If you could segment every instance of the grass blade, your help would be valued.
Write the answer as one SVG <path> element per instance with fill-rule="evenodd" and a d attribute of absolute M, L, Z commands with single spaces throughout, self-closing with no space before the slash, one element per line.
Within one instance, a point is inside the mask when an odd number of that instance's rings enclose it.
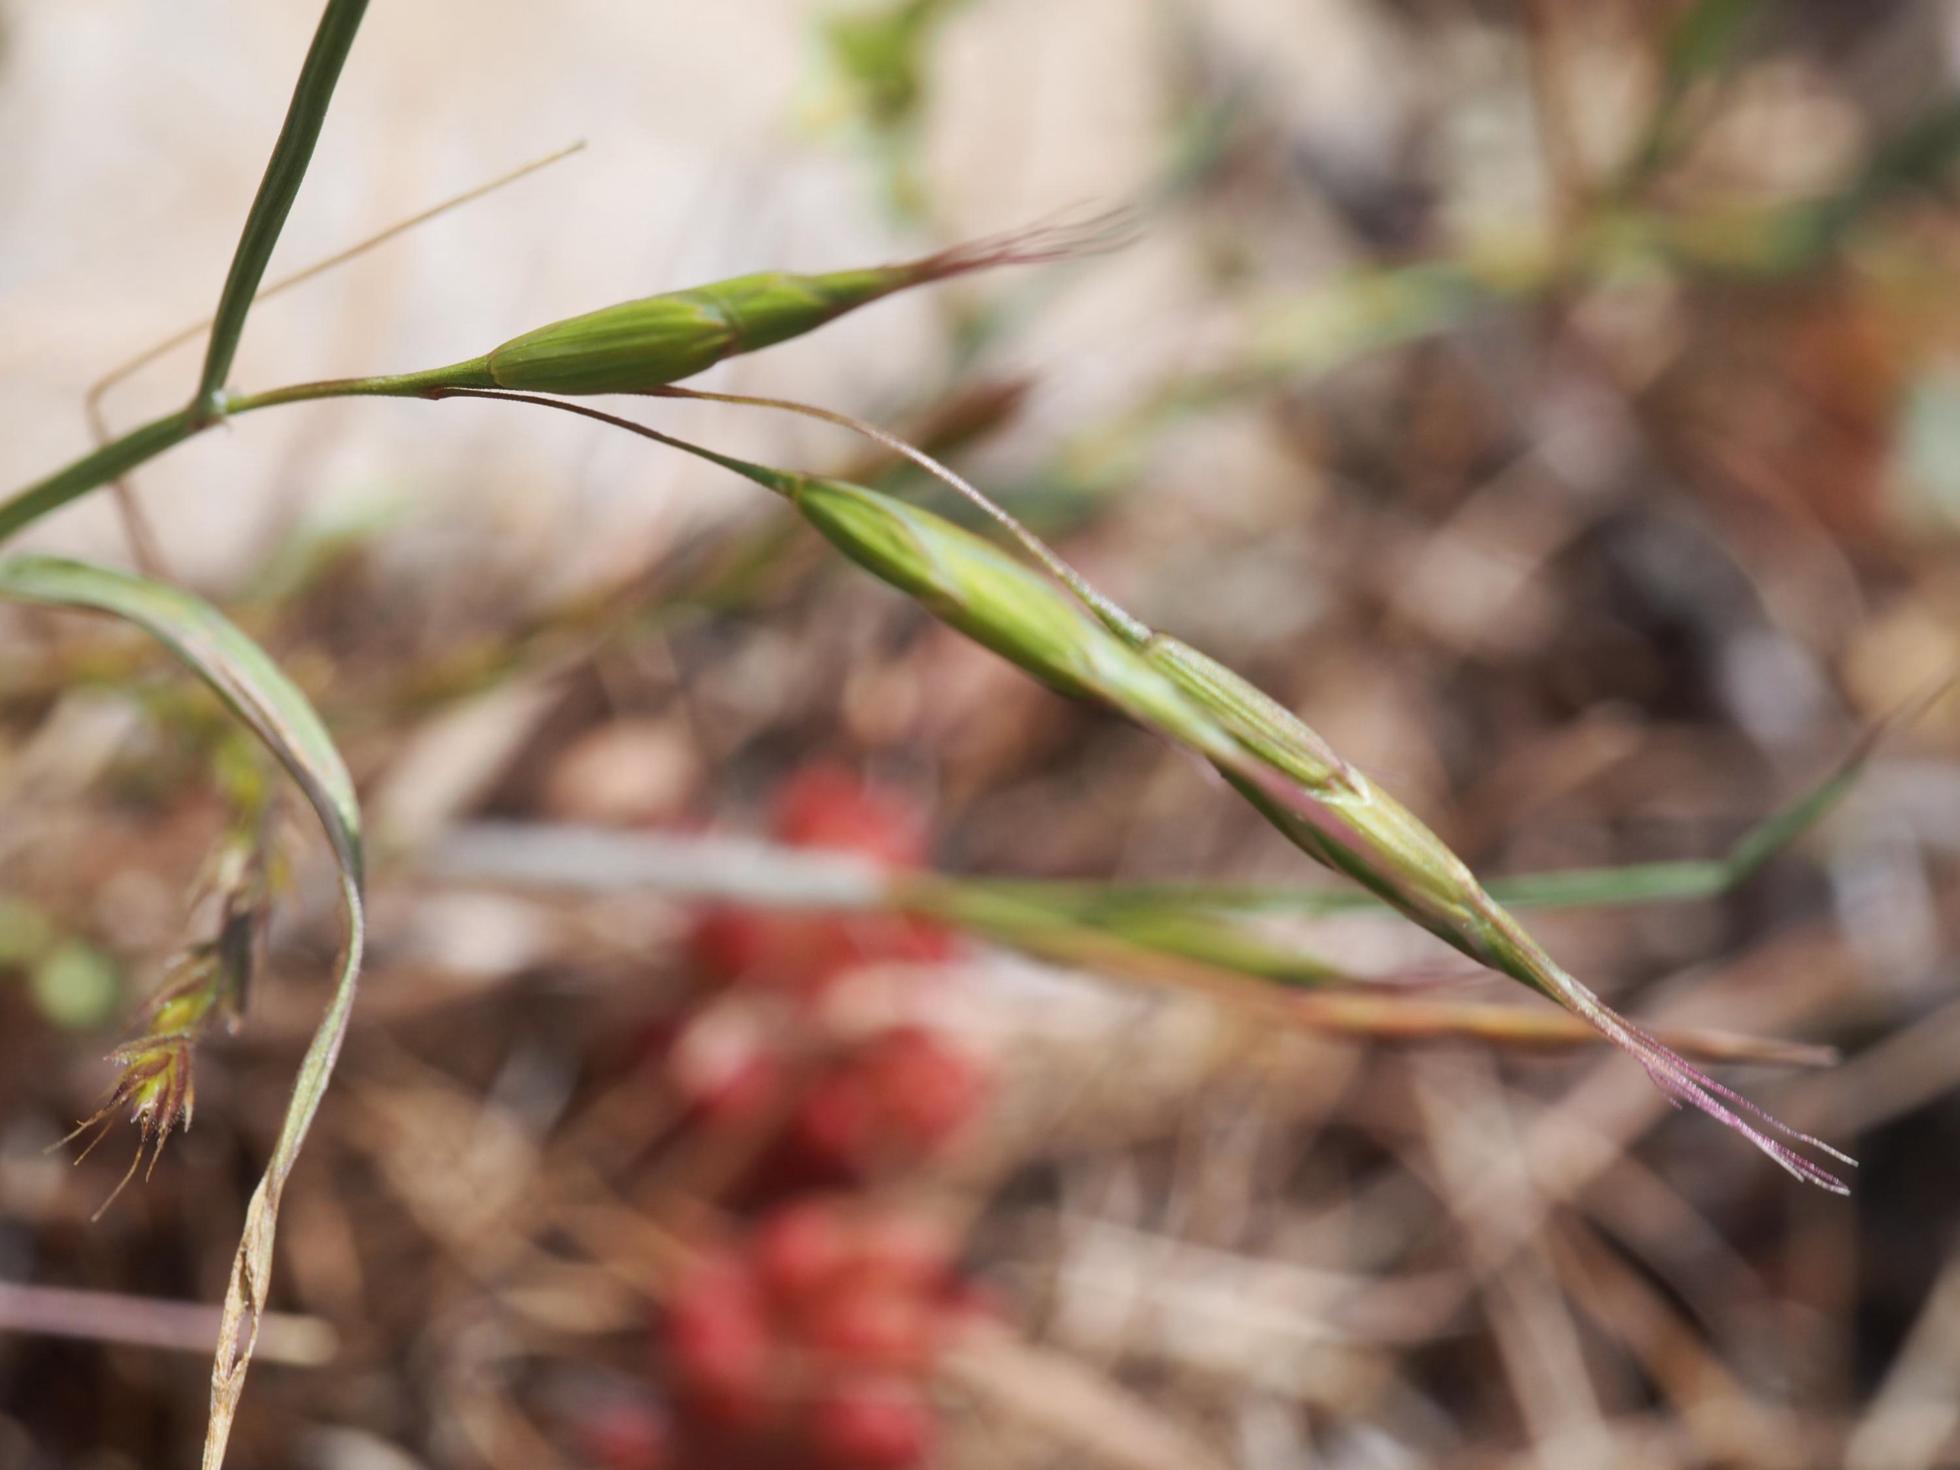
<path fill-rule="evenodd" d="M 102 612 L 135 624 L 158 638 L 208 682 L 289 771 L 318 815 L 339 861 L 347 918 L 347 939 L 333 997 L 306 1053 L 278 1139 L 249 1207 L 225 1302 L 213 1375 L 210 1418 L 202 1461 L 205 1470 L 218 1470 L 264 1311 L 280 1196 L 332 1073 L 355 996 L 364 940 L 363 861 L 360 815 L 351 779 L 324 725 L 305 698 L 262 649 L 211 606 L 187 592 L 134 575 L 53 557 L 21 556 L 0 562 L 0 595 L 48 605 Z"/>
<path fill-rule="evenodd" d="M 420 856 L 424 871 L 441 882 L 580 895 L 651 893 L 778 912 L 893 913 L 928 919 L 1053 962 L 1209 996 L 1224 1005 L 1271 1020 L 1363 1039 L 1393 1042 L 1473 1040 L 1516 1049 L 1542 1050 L 1585 1045 L 1602 1039 L 1590 1025 L 1564 1010 L 1434 996 L 1400 985 L 1386 986 L 1224 916 L 1164 905 L 1077 911 L 1041 902 L 1047 884 L 969 878 L 938 871 L 888 870 L 855 855 L 781 846 L 746 838 L 487 821 L 454 826 Z M 1826 1066 L 1837 1058 L 1830 1047 L 1690 1027 L 1657 1030 L 1669 1047 L 1704 1060 L 1795 1066 Z"/>
<path fill-rule="evenodd" d="M 205 412 L 216 412 L 215 399 L 229 374 L 250 308 L 310 162 L 340 73 L 367 8 L 368 0 L 328 0 L 295 88 L 288 112 L 242 231 L 220 299 L 194 403 Z"/>
<path fill-rule="evenodd" d="M 1655 862 L 1518 875 L 1490 880 L 1484 887 L 1493 899 L 1516 908 L 1608 908 L 1714 899 L 1734 890 L 1828 814 L 1860 778 L 1883 727 L 1865 740 L 1828 775 L 1743 834 L 1724 857 Z M 1083 915 L 1126 909 L 1271 912 L 1320 915 L 1384 909 L 1384 901 L 1370 892 L 1344 888 L 1307 888 L 1250 884 L 1120 883 L 976 879 L 1027 901 Z"/>

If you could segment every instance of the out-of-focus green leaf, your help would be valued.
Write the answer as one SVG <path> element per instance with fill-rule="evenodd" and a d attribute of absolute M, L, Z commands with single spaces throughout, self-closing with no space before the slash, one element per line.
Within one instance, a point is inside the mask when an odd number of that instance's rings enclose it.
<path fill-rule="evenodd" d="M 1747 39 L 1763 8 L 1762 0 L 1698 0 L 1683 12 L 1663 39 L 1659 93 L 1640 140 L 1624 170 L 1619 187 L 1627 190 L 1653 175 L 1678 153 L 1685 141 L 1684 112 L 1697 84 L 1729 67 Z"/>
<path fill-rule="evenodd" d="M 922 70 L 927 43 L 934 28 L 962 0 L 900 0 L 896 4 L 835 14 L 826 20 L 822 31 L 833 63 L 858 92 L 875 126 L 889 127 L 910 119 L 923 93 Z"/>
<path fill-rule="evenodd" d="M 1747 35 L 1750 26 L 1763 7 L 1762 0 L 1700 0 L 1683 14 L 1668 34 L 1665 47 L 1665 83 L 1672 92 L 1684 89 L 1694 81 L 1727 65 Z"/>
<path fill-rule="evenodd" d="M 122 987 L 119 972 L 108 956 L 91 946 L 71 939 L 52 947 L 33 968 L 28 977 L 29 989 L 37 1010 L 51 1024 L 69 1030 L 92 1030 L 106 1023 L 120 1005 Z"/>

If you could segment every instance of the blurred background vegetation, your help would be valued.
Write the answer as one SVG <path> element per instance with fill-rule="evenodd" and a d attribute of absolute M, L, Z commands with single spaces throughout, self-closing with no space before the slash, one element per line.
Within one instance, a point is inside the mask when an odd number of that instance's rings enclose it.
<path fill-rule="evenodd" d="M 542 8 L 505 0 L 375 6 L 274 272 L 581 136 L 587 151 L 266 307 L 247 330 L 241 381 L 443 362 L 550 316 L 747 269 L 857 266 L 1086 205 L 1134 204 L 1141 238 L 1122 254 L 900 298 L 709 378 L 712 388 L 805 396 L 908 432 L 997 494 L 1142 616 L 1251 674 L 1417 810 L 1486 875 L 1714 856 L 1960 665 L 1959 14 L 1950 2 L 1361 0 L 937 0 Z M 165 558 L 261 637 L 309 689 L 350 754 L 377 847 L 373 967 L 339 1078 L 285 1202 L 276 1308 L 233 1445 L 238 1466 L 661 1465 L 672 1366 L 650 1340 L 682 1254 L 743 1231 L 735 1142 L 680 1126 L 670 1036 L 705 1004 L 696 906 L 559 848 L 513 878 L 510 829 L 605 828 L 655 854 L 766 828 L 783 785 L 817 761 L 869 776 L 928 827 L 934 869 L 981 876 L 1295 884 L 1303 865 L 1256 817 L 1155 741 L 1040 690 L 836 560 L 758 494 L 617 436 L 463 403 L 327 405 L 236 424 L 137 476 Z M 1386 1011 L 1279 1027 L 1268 991 L 1128 974 L 1121 954 L 1066 971 L 967 940 L 920 990 L 851 1004 L 928 1019 L 991 1079 L 958 1143 L 875 1178 L 875 1194 L 948 1223 L 997 1325 L 935 1366 L 936 1465 L 1942 1466 L 1960 1457 L 1960 1001 L 1953 988 L 1960 700 L 1891 734 L 1831 821 L 1719 898 L 1540 920 L 1559 957 L 1631 1015 L 1840 1047 L 1833 1069 L 1729 1069 L 1751 1095 L 1860 1157 L 1850 1201 L 1803 1190 L 1705 1119 L 1676 1117 L 1618 1054 L 1392 1036 Z M 254 782 L 215 702 L 133 642 L 91 623 L 9 614 L 0 686 L 0 1467 L 190 1465 L 205 1407 L 211 1318 L 146 1303 L 214 1303 L 336 942 L 327 860 L 308 835 L 287 844 L 272 944 L 243 1028 L 205 1050 L 196 1128 L 97 1224 L 127 1139 L 77 1169 L 46 1152 L 108 1079 L 99 1058 L 193 923 L 185 902 Z M 309 7 L 0 4 L 0 479 L 19 484 L 80 449 L 90 380 L 209 306 L 313 18 Z M 1423 1003 L 1511 1001 L 1402 925 L 1361 912 L 1254 931 Z M 728 407 L 659 404 L 648 420 L 749 457 L 937 494 L 831 430 Z M 121 555 L 118 522 L 101 496 L 36 539 Z M 109 400 L 124 424 L 179 396 L 188 354 Z"/>

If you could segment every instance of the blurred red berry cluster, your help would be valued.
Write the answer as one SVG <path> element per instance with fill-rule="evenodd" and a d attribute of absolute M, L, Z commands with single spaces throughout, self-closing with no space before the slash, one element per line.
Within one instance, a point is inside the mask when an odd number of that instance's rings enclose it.
<path fill-rule="evenodd" d="M 951 938 L 942 928 L 911 917 L 877 913 L 778 912 L 717 905 L 699 915 L 690 945 L 701 987 L 695 1005 L 661 1038 L 667 1081 L 703 1127 L 728 1131 L 759 1130 L 768 1135 L 753 1174 L 762 1191 L 844 1185 L 901 1173 L 931 1156 L 973 1116 L 982 1098 L 984 1081 L 970 1056 L 916 1017 L 937 965 L 951 956 Z M 848 852 L 890 867 L 916 866 L 925 856 L 924 826 L 908 803 L 833 766 L 815 766 L 792 776 L 776 799 L 771 829 L 787 845 Z M 868 1025 L 857 1000 L 866 989 L 878 993 Z"/>
<path fill-rule="evenodd" d="M 867 965 L 928 964 L 946 959 L 951 947 L 946 931 L 929 923 L 901 915 L 788 913 L 719 905 L 702 913 L 694 929 L 693 948 L 702 978 L 712 985 L 778 991 L 793 998 L 819 999 L 845 977 Z M 788 846 L 850 853 L 896 869 L 919 867 L 926 855 L 925 826 L 911 806 L 894 793 L 871 786 L 839 767 L 809 766 L 785 783 L 774 804 L 772 833 Z"/>
<path fill-rule="evenodd" d="M 748 1222 L 736 1240 L 708 1247 L 674 1281 L 656 1326 L 656 1367 L 674 1402 L 673 1421 L 638 1453 L 606 1463 L 632 1467 L 749 1465 L 777 1470 L 904 1470 L 927 1457 L 936 1427 L 927 1387 L 937 1351 L 972 1309 L 945 1238 L 854 1188 L 897 1181 L 942 1151 L 983 1105 L 987 1080 L 975 1060 L 922 1017 L 939 964 L 953 952 L 946 931 L 903 915 L 770 912 L 720 905 L 700 914 L 691 940 L 699 984 L 687 1012 L 657 1037 L 658 1064 L 694 1128 L 746 1149 L 747 1164 L 720 1201 Z M 814 766 L 792 777 L 777 794 L 771 832 L 787 845 L 849 852 L 889 867 L 916 867 L 925 857 L 925 826 L 909 803 L 836 767 Z M 867 1009 L 850 998 L 869 986 L 879 999 Z"/>
<path fill-rule="evenodd" d="M 763 1214 L 742 1247 L 702 1255 L 675 1282 L 663 1324 L 665 1366 L 676 1396 L 680 1439 L 710 1463 L 845 1470 L 900 1470 L 921 1463 L 932 1445 L 935 1424 L 926 1381 L 940 1347 L 972 1308 L 942 1237 L 901 1215 L 835 1197 L 790 1201 Z"/>

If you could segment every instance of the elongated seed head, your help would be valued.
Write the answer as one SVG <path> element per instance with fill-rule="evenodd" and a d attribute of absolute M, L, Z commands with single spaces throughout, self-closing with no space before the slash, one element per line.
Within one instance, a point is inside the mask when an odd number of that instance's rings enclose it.
<path fill-rule="evenodd" d="M 1638 1062 L 1670 1101 L 1697 1108 L 1740 1133 L 1795 1177 L 1841 1194 L 1845 1183 L 1797 1147 L 1809 1147 L 1848 1165 L 1854 1161 L 1816 1138 L 1789 1129 L 1691 1065 L 1655 1037 L 1627 1021 L 1558 964 L 1426 825 L 1342 758 L 1302 721 L 1235 672 L 1175 639 L 1149 631 L 1128 615 L 1092 617 L 1083 603 L 986 542 L 932 514 L 863 487 L 783 472 L 640 428 L 650 437 L 734 471 L 786 497 L 838 549 L 957 629 L 1064 692 L 1099 699 L 1210 762 L 1306 854 L 1354 878 L 1464 953 L 1552 998 Z"/>
<path fill-rule="evenodd" d="M 1222 773 L 1285 835 L 1310 856 L 1351 877 L 1454 947 L 1567 1005 L 1571 1001 L 1568 978 L 1515 919 L 1492 899 L 1466 864 L 1424 822 L 1362 772 L 1341 758 L 1315 730 L 1236 672 L 1172 637 L 1154 633 L 1144 648 L 1145 657 L 1197 705 L 1220 722 L 1244 752 L 1297 785 L 1306 801 L 1288 801 L 1230 768 Z"/>
<path fill-rule="evenodd" d="M 1340 756 L 1311 727 L 1236 672 L 1174 638 L 1154 633 L 1144 648 L 1145 657 L 1196 704 L 1219 720 L 1246 753 L 1299 786 L 1313 806 L 1282 802 L 1230 770 L 1223 773 L 1284 833 L 1312 856 L 1363 883 L 1410 916 L 1481 961 L 1490 961 L 1482 930 L 1483 892 L 1470 870 L 1427 825 Z"/>
<path fill-rule="evenodd" d="M 1119 636 L 1060 585 L 947 519 L 861 485 L 788 472 L 724 454 L 630 423 L 634 432 L 733 471 L 787 499 L 813 527 L 849 558 L 908 595 L 946 623 L 1064 693 L 1102 702 L 1226 769 L 1239 768 L 1255 784 L 1264 771 L 1246 756 L 1229 733 L 1145 658 L 1141 650 L 1147 630 L 1133 638 Z M 572 410 L 624 424 L 592 409 Z"/>
<path fill-rule="evenodd" d="M 901 264 L 816 274 L 761 272 L 619 304 L 546 325 L 505 342 L 487 355 L 489 377 L 495 386 L 516 391 L 575 395 L 644 392 L 693 376 L 729 356 L 768 347 L 816 329 L 846 313 L 899 290 L 994 266 L 1038 263 L 1110 247 L 1121 238 L 1108 219 L 981 240 Z"/>
<path fill-rule="evenodd" d="M 738 334 L 726 314 L 700 292 L 676 292 L 605 308 L 544 326 L 505 342 L 489 354 L 490 375 L 495 385 L 515 390 L 568 394 L 631 392 L 664 385 L 703 371 L 734 350 Z"/>

